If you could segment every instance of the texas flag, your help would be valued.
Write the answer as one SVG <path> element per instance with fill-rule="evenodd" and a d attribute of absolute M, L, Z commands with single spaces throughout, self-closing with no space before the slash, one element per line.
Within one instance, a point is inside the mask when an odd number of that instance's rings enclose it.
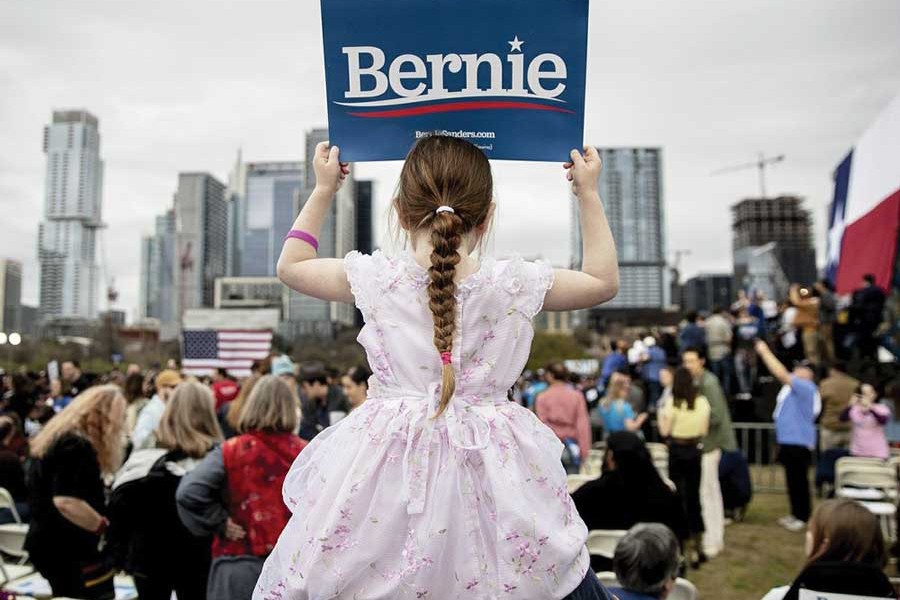
<path fill-rule="evenodd" d="M 892 278 L 897 247 L 897 234 L 900 223 L 900 95 L 897 95 L 864 133 L 850 153 L 841 161 L 835 172 L 835 185 L 829 225 L 827 276 L 835 285 L 839 294 L 849 293 L 862 286 L 862 276 L 868 273 L 875 275 L 878 286 L 888 290 Z"/>

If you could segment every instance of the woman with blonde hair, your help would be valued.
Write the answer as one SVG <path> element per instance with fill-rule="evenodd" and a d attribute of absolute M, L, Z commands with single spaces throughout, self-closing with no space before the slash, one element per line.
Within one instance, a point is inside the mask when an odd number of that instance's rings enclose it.
<path fill-rule="evenodd" d="M 631 384 L 630 376 L 618 372 L 612 374 L 607 392 L 597 408 L 603 422 L 604 436 L 608 436 L 614 433 L 622 431 L 635 432 L 639 431 L 648 417 L 647 412 L 636 415 L 633 407 L 628 401 L 628 395 Z"/>
<path fill-rule="evenodd" d="M 183 478 L 176 495 L 178 511 L 182 521 L 193 534 L 199 536 L 215 536 L 212 548 L 212 561 L 206 597 L 210 599 L 227 598 L 250 598 L 264 562 L 274 546 L 290 515 L 282 497 L 282 487 L 289 468 L 306 443 L 295 434 L 298 422 L 298 399 L 286 382 L 274 375 L 264 375 L 256 381 L 240 412 L 237 427 L 240 434 L 209 453 L 197 467 Z"/>
<path fill-rule="evenodd" d="M 126 401 L 117 385 L 102 385 L 87 389 L 47 423 L 31 442 L 32 461 L 28 479 L 32 518 L 25 545 L 36 568 L 49 582 L 54 596 L 65 596 L 94 600 L 114 597 L 113 579 L 114 571 L 108 556 L 98 550 L 98 545 L 109 524 L 106 515 L 103 475 L 111 475 L 119 467 L 121 458 L 121 435 L 125 417 Z"/>
<path fill-rule="evenodd" d="M 191 534 L 179 520 L 174 496 L 182 477 L 191 471 L 207 453 L 223 441 L 214 409 L 214 397 L 208 388 L 196 382 L 184 382 L 177 387 L 166 407 L 155 433 L 157 448 L 135 451 L 117 475 L 110 501 L 111 527 L 109 537 L 110 546 L 119 566 L 133 575 L 138 593 L 142 600 L 168 600 L 174 590 L 179 598 L 204 598 L 210 563 L 211 536 L 198 537 Z"/>

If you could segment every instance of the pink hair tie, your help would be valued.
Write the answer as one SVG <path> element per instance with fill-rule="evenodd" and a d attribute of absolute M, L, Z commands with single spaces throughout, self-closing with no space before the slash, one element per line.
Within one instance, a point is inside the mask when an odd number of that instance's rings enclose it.
<path fill-rule="evenodd" d="M 446 351 L 440 353 L 441 360 L 443 365 L 447 365 L 451 364 L 452 360 L 452 355 L 450 351 Z"/>

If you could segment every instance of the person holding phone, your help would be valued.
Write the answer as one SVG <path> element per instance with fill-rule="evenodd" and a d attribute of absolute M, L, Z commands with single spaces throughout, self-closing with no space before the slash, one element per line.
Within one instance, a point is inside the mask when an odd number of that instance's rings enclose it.
<path fill-rule="evenodd" d="M 847 408 L 840 414 L 840 421 L 851 422 L 851 445 L 850 450 L 852 456 L 879 458 L 885 460 L 889 457 L 890 453 L 885 431 L 885 426 L 891 416 L 891 412 L 888 407 L 878 402 L 878 392 L 872 384 L 861 383 L 851 398 Z"/>

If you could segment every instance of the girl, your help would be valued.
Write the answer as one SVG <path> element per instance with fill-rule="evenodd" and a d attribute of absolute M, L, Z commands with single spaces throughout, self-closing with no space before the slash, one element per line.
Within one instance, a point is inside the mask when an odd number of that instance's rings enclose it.
<path fill-rule="evenodd" d="M 601 165 L 596 149 L 573 150 L 566 168 L 580 209 L 584 257 L 582 271 L 556 270 L 539 261 L 476 259 L 473 255 L 489 228 L 494 209 L 489 160 L 474 145 L 456 138 L 435 135 L 417 142 L 403 165 L 394 208 L 413 249 L 397 258 L 352 252 L 344 259 L 316 259 L 317 237 L 349 165 L 339 163 L 339 148 L 318 144 L 315 157 L 316 187 L 289 233 L 278 266 L 279 277 L 294 290 L 325 300 L 355 302 L 367 322 L 359 337 L 374 373 L 366 402 L 342 421 L 318 435 L 293 465 L 284 485 L 284 500 L 294 513 L 262 571 L 254 599 L 358 598 L 483 599 L 607 598 L 591 572 L 585 544 L 587 531 L 566 491 L 566 475 L 560 463 L 562 444 L 531 412 L 507 400 L 506 393 L 524 367 L 533 335 L 531 320 L 540 309 L 570 310 L 597 305 L 614 297 L 619 286 L 615 247 L 596 189 Z"/>

